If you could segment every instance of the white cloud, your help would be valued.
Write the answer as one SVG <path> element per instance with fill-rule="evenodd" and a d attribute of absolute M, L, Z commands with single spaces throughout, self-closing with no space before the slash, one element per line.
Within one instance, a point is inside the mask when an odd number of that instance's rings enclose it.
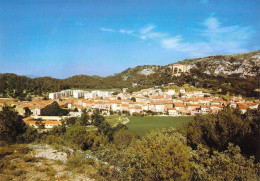
<path fill-rule="evenodd" d="M 252 36 L 253 32 L 252 28 L 250 27 L 242 27 L 237 25 L 233 26 L 222 26 L 220 22 L 219 22 L 217 18 L 212 18 L 213 17 L 206 19 L 206 21 L 204 23 L 205 29 L 201 31 L 201 35 L 206 37 L 220 41 L 235 41 L 240 42 L 248 39 Z"/>
<path fill-rule="evenodd" d="M 100 29 L 101 31 L 110 32 L 117 32 L 114 30 L 109 28 L 105 28 L 101 27 Z"/>
<path fill-rule="evenodd" d="M 123 29 L 119 30 L 120 33 L 125 34 L 132 34 L 134 32 L 131 30 L 126 30 Z"/>
<path fill-rule="evenodd" d="M 148 25 L 148 26 L 141 29 L 140 28 L 140 33 L 143 34 L 147 34 L 148 33 L 156 27 L 157 26 L 152 25 Z"/>
<path fill-rule="evenodd" d="M 126 34 L 131 34 L 134 32 L 131 30 L 127 30 L 123 29 L 117 30 L 109 28 L 102 28 L 104 27 L 100 28 L 101 31 L 108 32 L 112 32 Z"/>
<path fill-rule="evenodd" d="M 179 34 L 178 36 L 170 38 L 164 39 L 161 41 L 161 44 L 163 48 L 168 49 L 177 49 L 182 48 L 180 47 L 185 45 L 182 43 L 181 44 L 182 38 Z"/>
<path fill-rule="evenodd" d="M 237 53 L 247 51 L 245 47 L 247 42 L 254 32 L 251 27 L 242 27 L 237 25 L 233 26 L 222 26 L 217 18 L 209 17 L 211 18 L 207 18 L 203 24 L 204 28 L 200 33 L 200 36 L 206 40 L 192 43 L 186 42 L 180 35 L 173 37 L 169 37 L 162 39 L 160 43 L 163 48 L 185 53 L 191 57 L 196 57 L 212 55 L 216 54 L 220 54 Z"/>
<path fill-rule="evenodd" d="M 167 33 L 156 32 L 152 31 L 156 26 L 154 25 L 149 25 L 143 28 L 138 31 L 122 29 L 118 30 L 113 29 L 109 28 L 100 28 L 101 31 L 108 32 L 113 32 L 125 34 L 137 37 L 143 40 L 151 39 L 155 39 L 162 38 L 168 35 Z"/>
<path fill-rule="evenodd" d="M 204 23 L 205 26 L 210 30 L 215 30 L 219 28 L 219 21 L 215 18 L 212 17 L 207 19 L 206 20 Z"/>
<path fill-rule="evenodd" d="M 150 38 L 162 38 L 168 35 L 167 33 L 153 32 L 150 33 L 146 35 Z"/>
<path fill-rule="evenodd" d="M 201 39 L 201 41 L 193 42 L 189 42 L 181 35 L 169 35 L 171 34 L 155 31 L 155 25 L 149 25 L 145 27 L 138 30 L 126 30 L 124 29 L 116 30 L 108 28 L 99 28 L 103 31 L 114 32 L 136 37 L 143 40 L 149 40 L 159 44 L 162 48 L 177 52 L 181 52 L 185 53 L 188 57 L 197 57 L 213 55 L 219 54 L 223 54 L 236 53 L 248 51 L 245 47 L 246 47 L 248 41 L 254 33 L 253 29 L 250 27 L 243 27 L 238 25 L 230 26 L 223 26 L 221 22 L 215 17 L 211 16 L 205 20 L 202 24 L 202 28 L 197 34 Z"/>
<path fill-rule="evenodd" d="M 138 35 L 139 38 L 143 40 L 146 40 L 147 38 L 147 36 L 143 35 Z"/>

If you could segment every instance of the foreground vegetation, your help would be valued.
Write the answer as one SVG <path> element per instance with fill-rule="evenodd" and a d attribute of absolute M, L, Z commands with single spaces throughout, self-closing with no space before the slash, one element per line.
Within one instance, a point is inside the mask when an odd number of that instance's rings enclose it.
<path fill-rule="evenodd" d="M 0 134 L 0 140 L 10 143 L 34 141 L 34 144 L 49 144 L 61 149 L 65 146 L 79 151 L 69 153 L 69 158 L 74 158 L 66 163 L 69 169 L 79 172 L 88 169 L 92 170 L 92 178 L 99 180 L 210 180 L 260 180 L 259 170 L 260 172 L 259 157 L 253 158 L 259 154 L 260 109 L 254 110 L 249 110 L 246 114 L 242 114 L 237 110 L 227 107 L 217 114 L 213 115 L 198 116 L 176 129 L 163 129 L 154 131 L 142 137 L 140 137 L 128 130 L 126 126 L 119 124 L 113 127 L 97 112 L 90 118 L 85 115 L 73 121 L 69 121 L 67 126 L 63 125 L 55 127 L 50 131 L 43 133 L 34 132 L 27 127 L 24 127 L 23 131 L 14 131 L 17 127 L 13 129 L 7 129 L 11 125 L 17 123 L 21 124 L 20 119 L 13 110 L 6 108 L 1 111 L 0 118 L 0 132 L 6 134 Z M 0 174 L 11 173 L 8 162 L 8 151 L 2 151 L 0 158 L 2 163 Z M 99 129 L 96 131 L 87 131 L 86 126 L 89 121 Z M 27 170 L 16 173 L 23 175 Z M 17 119 L 12 123 L 13 118 Z M 8 122 L 13 124 L 5 124 Z M 75 154 L 78 152 L 82 154 Z"/>

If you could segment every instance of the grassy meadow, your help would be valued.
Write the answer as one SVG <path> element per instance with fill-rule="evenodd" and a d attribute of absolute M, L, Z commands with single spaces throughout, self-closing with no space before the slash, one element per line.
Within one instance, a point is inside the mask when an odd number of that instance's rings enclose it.
<path fill-rule="evenodd" d="M 182 124 L 188 122 L 188 121 L 193 119 L 195 117 L 189 116 L 182 116 L 176 117 L 168 116 L 162 117 L 164 116 L 155 116 L 141 117 L 131 116 L 127 118 L 131 121 L 127 124 L 127 126 L 129 129 L 129 131 L 133 132 L 141 136 L 143 136 L 147 133 L 148 133 L 152 130 L 160 129 L 165 128 L 176 128 Z"/>

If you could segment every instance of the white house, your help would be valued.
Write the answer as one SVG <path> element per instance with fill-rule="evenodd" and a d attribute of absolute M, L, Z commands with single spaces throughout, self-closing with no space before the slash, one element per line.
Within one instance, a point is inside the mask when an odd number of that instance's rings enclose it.
<path fill-rule="evenodd" d="M 179 116 L 179 114 L 177 110 L 175 109 L 177 108 L 168 108 L 168 114 L 171 116 Z"/>

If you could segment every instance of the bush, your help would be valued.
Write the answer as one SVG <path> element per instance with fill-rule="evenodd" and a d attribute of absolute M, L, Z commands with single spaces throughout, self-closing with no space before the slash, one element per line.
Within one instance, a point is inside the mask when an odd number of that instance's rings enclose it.
<path fill-rule="evenodd" d="M 200 145 L 198 145 L 198 149 L 191 152 L 192 157 L 190 161 L 191 165 L 191 180 L 249 180 L 256 181 L 260 179 L 258 174 L 260 170 L 259 164 L 255 165 L 253 157 L 247 160 L 240 154 L 240 148 L 237 146 L 232 145 L 234 144 L 229 144 L 227 150 L 222 152 L 214 151 L 212 155 L 210 155 L 208 150 L 204 148 Z"/>
<path fill-rule="evenodd" d="M 109 140 L 108 136 L 106 136 L 102 131 L 101 133 L 97 133 L 99 134 L 95 137 L 94 142 L 91 148 L 91 150 L 95 151 L 104 149 L 106 145 L 107 146 L 109 142 Z"/>
<path fill-rule="evenodd" d="M 114 141 L 113 141 L 117 149 L 123 149 L 128 147 L 131 143 L 137 139 L 137 136 L 135 134 L 128 131 L 124 129 L 122 129 L 118 131 L 114 134 Z"/>
<path fill-rule="evenodd" d="M 17 136 L 25 132 L 26 128 L 21 116 L 19 116 L 17 112 L 15 112 L 12 108 L 8 107 L 3 107 L 3 109 L 4 110 L 0 111 L 0 141 L 6 141 L 10 143 L 12 142 L 16 142 Z"/>
<path fill-rule="evenodd" d="M 122 177 L 126 179 L 135 180 L 184 180 L 188 179 L 190 175 L 189 170 L 190 170 L 189 161 L 190 157 L 189 153 L 190 149 L 182 142 L 186 140 L 179 133 L 156 131 L 150 134 L 142 139 L 137 141 L 126 149 L 122 156 L 121 160 L 117 162 L 120 169 L 123 173 Z"/>
<path fill-rule="evenodd" d="M 224 109 L 215 115 L 213 114 L 203 116 L 199 115 L 195 117 L 192 121 L 183 126 L 177 130 L 186 136 L 188 145 L 194 149 L 198 146 L 196 145 L 201 144 L 213 150 L 217 150 L 224 151 L 227 147 L 229 142 L 234 142 L 241 135 L 247 131 L 247 127 L 239 111 L 228 107 L 225 107 Z"/>
<path fill-rule="evenodd" d="M 20 134 L 17 138 L 17 142 L 20 143 L 30 143 L 37 139 L 38 135 L 37 130 L 29 126 L 27 126 L 26 131 L 22 134 Z"/>
<path fill-rule="evenodd" d="M 69 128 L 68 128 L 64 136 L 64 139 L 67 140 L 70 145 L 67 146 L 71 146 L 76 145 L 78 149 L 82 149 L 85 150 L 90 149 L 94 142 L 95 137 L 96 137 L 94 133 L 87 131 L 85 126 L 79 126 L 75 125 Z"/>
<path fill-rule="evenodd" d="M 233 143 L 241 147 L 242 153 L 248 156 L 254 155 L 257 157 L 257 161 L 259 161 L 259 143 L 260 121 L 260 110 L 249 110 L 246 114 L 242 115 L 239 110 L 230 108 L 231 107 L 225 107 L 223 110 L 216 114 L 206 115 L 202 116 L 200 115 L 195 117 L 192 121 L 181 127 L 177 130 L 181 133 L 187 138 L 187 144 L 195 150 L 200 143 L 210 149 L 212 153 L 214 150 L 223 151 L 227 149 L 229 143 Z"/>

